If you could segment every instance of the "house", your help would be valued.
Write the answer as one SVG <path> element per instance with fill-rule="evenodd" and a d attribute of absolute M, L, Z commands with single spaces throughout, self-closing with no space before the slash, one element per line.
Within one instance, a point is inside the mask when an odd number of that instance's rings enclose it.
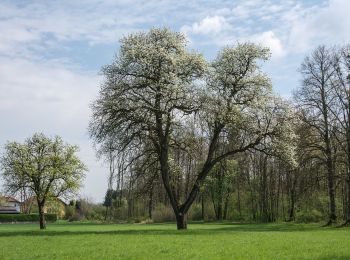
<path fill-rule="evenodd" d="M 20 202 L 16 199 L 12 197 L 0 196 L 0 214 L 17 214 L 21 213 L 21 202 Z"/>
<path fill-rule="evenodd" d="M 52 198 L 50 199 L 45 202 L 44 213 L 53 213 L 58 215 L 56 216 L 60 219 L 64 218 L 66 213 L 66 208 L 67 204 L 62 200 L 58 198 Z M 27 214 L 32 213 L 38 213 L 38 208 L 37 201 L 35 196 L 33 196 L 22 202 L 21 209 L 22 212 Z"/>

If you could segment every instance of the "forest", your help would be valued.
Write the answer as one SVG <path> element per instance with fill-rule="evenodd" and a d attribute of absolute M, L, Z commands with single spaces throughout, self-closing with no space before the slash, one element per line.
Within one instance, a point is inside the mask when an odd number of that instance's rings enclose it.
<path fill-rule="evenodd" d="M 291 97 L 283 98 L 274 93 L 270 78 L 263 69 L 270 56 L 269 49 L 253 43 L 241 43 L 221 49 L 213 60 L 207 61 L 200 53 L 188 50 L 185 36 L 181 33 L 156 28 L 146 32 L 132 34 L 120 40 L 120 48 L 112 63 L 102 68 L 104 79 L 99 95 L 92 105 L 93 113 L 89 129 L 99 159 L 109 166 L 108 185 L 103 205 L 106 209 L 104 218 L 109 221 L 128 220 L 163 222 L 176 220 L 178 229 L 187 229 L 187 220 L 226 220 L 250 222 L 268 222 L 289 221 L 349 225 L 350 219 L 350 46 L 318 46 L 307 55 L 299 68 L 300 85 L 296 86 Z"/>

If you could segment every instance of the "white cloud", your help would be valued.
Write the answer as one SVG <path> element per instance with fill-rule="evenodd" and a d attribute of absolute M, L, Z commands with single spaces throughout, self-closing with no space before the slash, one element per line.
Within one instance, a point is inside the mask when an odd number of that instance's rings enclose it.
<path fill-rule="evenodd" d="M 292 17 L 289 38 L 289 47 L 291 51 L 300 52 L 308 51 L 309 50 L 320 44 L 343 44 L 350 41 L 350 36 L 349 32 L 350 24 L 350 18 L 349 14 L 350 6 L 350 1 L 346 0 L 329 0 L 326 5 L 319 6 L 315 6 L 297 14 L 290 13 L 286 13 Z"/>
<path fill-rule="evenodd" d="M 284 56 L 285 55 L 285 51 L 282 44 L 281 40 L 277 37 L 273 31 L 267 31 L 260 34 L 256 35 L 251 38 L 252 41 L 255 42 L 259 43 L 264 46 L 269 47 L 272 54 L 272 58 L 279 58 Z"/>
<path fill-rule="evenodd" d="M 145 16 L 127 15 L 125 8 L 120 8 L 127 4 L 124 2 L 117 2 L 113 5 L 107 2 L 90 1 L 90 5 L 84 3 L 74 2 L 69 2 L 64 3 L 56 2 L 44 3 L 46 2 L 32 1 L 19 6 L 12 3 L 0 3 L 0 36 L 0 52 L 9 51 L 18 51 L 25 44 L 34 44 L 41 45 L 51 39 L 58 41 L 77 41 L 82 40 L 91 44 L 110 43 L 117 42 L 118 38 L 133 29 L 134 26 L 144 23 L 152 18 Z"/>
<path fill-rule="evenodd" d="M 219 33 L 224 30 L 227 26 L 228 25 L 225 18 L 222 16 L 208 16 L 198 22 L 193 23 L 191 26 L 183 26 L 180 30 L 186 33 L 203 34 L 203 35 L 207 34 L 207 35 L 211 34 L 215 34 Z"/>

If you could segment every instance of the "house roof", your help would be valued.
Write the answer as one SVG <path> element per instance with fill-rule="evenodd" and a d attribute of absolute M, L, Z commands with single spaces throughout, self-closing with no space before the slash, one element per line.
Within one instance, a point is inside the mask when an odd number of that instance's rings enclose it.
<path fill-rule="evenodd" d="M 37 197 L 33 196 L 31 197 L 30 197 L 24 201 L 23 200 L 23 204 L 26 204 L 34 202 L 32 201 L 36 202 L 36 198 Z M 60 202 L 66 206 L 67 206 L 67 203 L 66 203 L 62 200 L 59 198 L 53 198 L 53 200 L 58 200 L 56 201 Z"/>
<path fill-rule="evenodd" d="M 16 199 L 16 198 L 9 196 L 0 196 L 0 199 L 3 199 L 7 201 L 8 202 L 14 202 L 19 203 L 21 202 Z"/>

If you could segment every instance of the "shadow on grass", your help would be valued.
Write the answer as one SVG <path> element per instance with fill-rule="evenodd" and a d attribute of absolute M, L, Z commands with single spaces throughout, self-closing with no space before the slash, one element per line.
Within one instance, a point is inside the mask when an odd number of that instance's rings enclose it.
<path fill-rule="evenodd" d="M 328 256 L 325 256 L 317 258 L 319 260 L 330 260 L 328 259 L 337 260 L 348 260 L 350 259 L 350 255 L 346 256 L 330 255 L 326 255 Z"/>
<path fill-rule="evenodd" d="M 148 225 L 139 225 L 143 228 L 138 229 L 137 225 L 130 225 L 131 229 L 113 230 L 70 230 L 72 231 L 64 230 L 50 230 L 50 225 L 47 230 L 42 231 L 38 230 L 33 230 L 25 231 L 21 230 L 15 231 L 0 231 L 0 237 L 23 236 L 66 236 L 89 235 L 213 235 L 222 233 L 229 234 L 233 234 L 245 232 L 308 232 L 313 231 L 336 230 L 332 228 L 322 228 L 316 225 L 279 224 L 261 224 L 213 223 L 206 224 L 194 223 L 189 225 L 189 230 L 181 231 L 176 230 L 176 224 L 172 227 L 169 222 L 166 229 L 164 229 L 163 224 L 152 224 L 147 228 Z M 53 226 L 53 228 L 59 226 L 67 227 L 72 226 L 72 227 L 83 226 L 80 224 L 76 225 L 74 224 L 58 224 Z M 98 229 L 99 225 L 95 223 L 96 229 Z M 116 225 L 111 225 L 111 228 L 119 226 Z M 156 227 L 158 226 L 163 228 L 158 229 Z M 201 226 L 205 226 L 207 228 L 202 228 Z"/>

